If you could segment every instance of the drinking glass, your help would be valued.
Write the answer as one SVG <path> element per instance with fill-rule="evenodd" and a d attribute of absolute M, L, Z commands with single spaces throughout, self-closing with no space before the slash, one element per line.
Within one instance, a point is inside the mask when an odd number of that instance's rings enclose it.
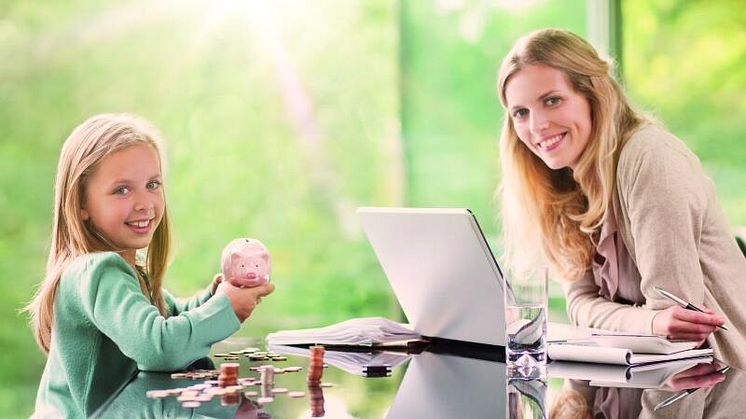
<path fill-rule="evenodd" d="M 546 347 L 547 333 L 548 269 L 544 267 L 533 268 L 509 271 L 506 277 L 506 290 L 504 294 L 505 302 L 506 359 L 508 374 L 514 377 L 522 377 L 526 379 L 541 378 L 546 377 Z"/>

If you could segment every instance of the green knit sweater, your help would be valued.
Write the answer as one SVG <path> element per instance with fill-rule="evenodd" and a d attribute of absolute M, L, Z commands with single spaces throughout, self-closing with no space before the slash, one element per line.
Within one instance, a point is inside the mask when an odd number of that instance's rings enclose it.
<path fill-rule="evenodd" d="M 226 296 L 220 295 L 212 298 L 209 289 L 185 302 L 176 300 L 164 290 L 164 299 L 172 316 L 164 318 L 142 292 L 135 273 L 131 266 L 115 252 L 85 254 L 74 260 L 62 275 L 55 298 L 52 337 L 50 350 L 37 395 L 35 417 L 88 417 L 110 397 L 120 390 L 139 370 L 154 371 L 170 371 L 182 369 L 197 359 L 208 355 L 211 345 L 230 336 L 241 327 Z"/>

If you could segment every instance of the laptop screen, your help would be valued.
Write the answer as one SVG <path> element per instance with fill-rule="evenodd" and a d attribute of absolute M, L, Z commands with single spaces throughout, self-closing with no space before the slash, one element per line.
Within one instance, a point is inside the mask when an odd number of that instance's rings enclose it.
<path fill-rule="evenodd" d="M 466 208 L 410 208 L 364 207 L 357 210 L 360 220 L 369 241 L 409 322 L 417 332 L 424 336 L 483 344 L 504 346 L 504 305 L 503 296 L 504 282 L 501 271 L 473 214 Z"/>

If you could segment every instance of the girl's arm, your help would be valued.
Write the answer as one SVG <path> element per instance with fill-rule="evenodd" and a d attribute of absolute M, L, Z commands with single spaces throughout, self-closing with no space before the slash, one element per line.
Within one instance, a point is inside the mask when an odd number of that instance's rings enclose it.
<path fill-rule="evenodd" d="M 188 298 L 177 298 L 165 289 L 162 290 L 162 295 L 171 315 L 177 315 L 187 311 L 191 310 L 200 306 L 210 299 L 215 293 L 217 286 L 220 282 L 220 275 L 216 275 L 211 283 L 207 288 Z"/>
<path fill-rule="evenodd" d="M 91 323 L 118 345 L 124 355 L 136 361 L 141 370 L 167 371 L 181 369 L 195 360 L 208 355 L 211 345 L 230 336 L 241 327 L 227 296 L 223 294 L 217 295 L 195 308 L 165 319 L 143 294 L 132 270 L 121 257 L 113 253 L 103 253 L 96 263 L 92 264 L 80 282 L 81 303 L 85 314 Z"/>

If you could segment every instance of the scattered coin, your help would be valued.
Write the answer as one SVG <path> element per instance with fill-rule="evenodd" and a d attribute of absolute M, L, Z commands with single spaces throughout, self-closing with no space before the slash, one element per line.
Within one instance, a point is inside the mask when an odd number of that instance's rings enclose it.
<path fill-rule="evenodd" d="M 288 392 L 288 396 L 292 398 L 300 398 L 305 396 L 305 392 L 301 391 L 290 391 L 292 392 Z"/>
<path fill-rule="evenodd" d="M 289 389 L 285 388 L 277 387 L 279 388 L 273 388 L 272 391 L 273 394 L 282 393 L 287 393 Z"/>
<path fill-rule="evenodd" d="M 275 399 L 272 397 L 259 397 L 257 400 L 258 405 L 259 404 L 263 404 L 270 403 Z"/>

